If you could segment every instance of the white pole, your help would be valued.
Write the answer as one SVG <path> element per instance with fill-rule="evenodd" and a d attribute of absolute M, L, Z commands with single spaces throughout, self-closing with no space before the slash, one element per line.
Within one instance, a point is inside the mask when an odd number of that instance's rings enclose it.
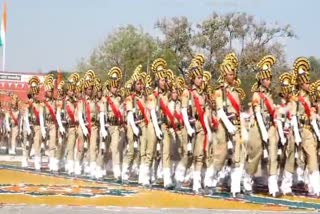
<path fill-rule="evenodd" d="M 5 72 L 5 67 L 6 53 L 6 45 L 4 42 L 3 46 L 3 50 L 2 48 L 3 52 L 3 62 L 2 65 L 3 63 L 2 71 Z"/>

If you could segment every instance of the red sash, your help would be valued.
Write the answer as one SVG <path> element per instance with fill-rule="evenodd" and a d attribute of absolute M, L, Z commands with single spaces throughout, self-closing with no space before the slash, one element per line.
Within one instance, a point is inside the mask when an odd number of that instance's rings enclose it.
<path fill-rule="evenodd" d="M 68 104 L 66 107 L 66 110 L 71 120 L 72 124 L 75 124 L 75 116 L 71 109 L 71 108 Z"/>
<path fill-rule="evenodd" d="M 261 99 L 263 99 L 265 105 L 268 111 L 272 118 L 273 121 L 274 117 L 274 110 L 266 96 L 262 93 L 260 91 L 259 95 Z"/>
<path fill-rule="evenodd" d="M 240 107 L 238 102 L 237 104 L 237 102 L 230 92 L 228 90 L 227 95 L 227 97 L 232 106 L 236 112 L 239 117 L 240 114 Z"/>
<path fill-rule="evenodd" d="M 204 113 L 200 104 L 198 97 L 193 93 L 192 93 L 196 109 L 199 117 L 199 121 L 200 121 L 202 127 L 205 134 L 205 139 L 203 147 L 204 151 L 206 151 L 207 147 L 208 140 L 207 137 L 207 132 L 204 120 Z"/>
<path fill-rule="evenodd" d="M 90 107 L 90 103 L 88 101 L 84 100 L 85 104 L 86 117 L 86 121 L 88 124 L 88 130 L 90 136 L 91 134 L 91 129 L 92 125 L 91 122 Z"/>
<path fill-rule="evenodd" d="M 175 131 L 176 129 L 176 125 L 174 121 L 174 117 L 173 115 L 165 104 L 162 98 L 160 98 L 160 107 L 162 111 L 166 118 L 167 117 L 169 119 L 172 126 Z M 154 93 L 155 97 L 157 97 L 160 95 L 156 92 Z"/>
<path fill-rule="evenodd" d="M 34 114 L 36 118 L 37 123 L 40 124 L 39 111 L 35 108 L 36 107 L 32 105 Z"/>
<path fill-rule="evenodd" d="M 219 122 L 216 118 L 212 116 L 211 119 L 212 126 L 213 128 L 217 128 L 219 124 Z"/>
<path fill-rule="evenodd" d="M 177 111 L 174 111 L 174 115 L 178 120 L 180 124 L 183 124 L 183 118 L 180 112 L 179 114 Z"/>
<path fill-rule="evenodd" d="M 51 118 L 54 122 L 56 124 L 57 123 L 56 118 L 56 116 L 54 110 L 53 110 L 51 105 L 46 101 L 44 101 L 44 103 L 47 108 L 48 109 L 51 116 Z"/>
<path fill-rule="evenodd" d="M 136 102 L 140 111 L 142 114 L 144 118 L 145 123 L 148 124 L 148 119 L 146 115 L 145 109 L 143 105 L 139 99 L 137 99 L 137 102 Z M 133 98 L 134 100 L 134 95 L 132 96 Z"/>
<path fill-rule="evenodd" d="M 306 115 L 307 113 L 308 118 L 310 118 L 311 114 L 311 112 L 310 107 L 302 96 L 299 96 L 298 100 L 300 101 L 303 106 L 305 110 Z"/>
<path fill-rule="evenodd" d="M 12 120 L 13 120 L 15 125 L 17 126 L 18 124 L 17 118 L 15 117 L 12 111 L 9 111 L 10 116 Z"/>
<path fill-rule="evenodd" d="M 174 117 L 173 115 L 168 108 L 164 103 L 162 99 L 160 97 L 160 106 L 165 116 L 169 118 L 167 119 L 169 119 L 174 130 L 176 130 L 176 125 L 174 121 Z"/>
<path fill-rule="evenodd" d="M 121 112 L 117 108 L 114 103 L 109 96 L 105 97 L 107 98 L 107 101 L 110 106 L 113 113 L 119 122 L 120 123 L 122 124 L 123 123 L 122 118 Z"/>

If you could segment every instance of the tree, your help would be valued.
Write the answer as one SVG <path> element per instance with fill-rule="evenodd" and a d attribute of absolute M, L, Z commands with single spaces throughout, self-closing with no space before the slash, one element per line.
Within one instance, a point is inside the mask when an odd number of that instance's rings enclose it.
<path fill-rule="evenodd" d="M 155 28 L 159 29 L 162 33 L 164 37 L 162 40 L 159 39 L 161 46 L 166 52 L 171 54 L 170 55 L 174 54 L 175 56 L 176 66 L 180 73 L 184 74 L 184 70 L 187 66 L 194 53 L 192 49 L 192 28 L 191 24 L 186 17 L 174 17 L 170 19 L 165 18 L 158 20 L 155 24 Z"/>
<path fill-rule="evenodd" d="M 105 79 L 106 73 L 111 67 L 116 66 L 121 67 L 123 74 L 125 80 L 129 79 L 132 73 L 137 65 L 142 64 L 148 71 L 150 62 L 159 51 L 159 47 L 157 41 L 148 34 L 144 32 L 141 28 L 137 28 L 131 25 L 126 26 L 118 28 L 117 30 L 110 34 L 102 44 L 98 48 L 94 49 L 91 55 L 87 61 L 81 61 L 78 65 L 78 70 L 83 72 L 89 69 L 93 69 L 100 78 Z"/>

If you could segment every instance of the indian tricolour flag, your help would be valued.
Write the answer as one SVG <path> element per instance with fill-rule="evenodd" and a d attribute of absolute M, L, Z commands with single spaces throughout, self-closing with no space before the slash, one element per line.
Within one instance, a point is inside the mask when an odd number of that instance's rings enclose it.
<path fill-rule="evenodd" d="M 0 36 L 0 46 L 5 46 L 6 42 L 5 44 L 6 40 L 6 21 L 7 17 L 6 10 L 6 2 L 4 2 L 3 12 L 2 17 L 1 27 Z"/>

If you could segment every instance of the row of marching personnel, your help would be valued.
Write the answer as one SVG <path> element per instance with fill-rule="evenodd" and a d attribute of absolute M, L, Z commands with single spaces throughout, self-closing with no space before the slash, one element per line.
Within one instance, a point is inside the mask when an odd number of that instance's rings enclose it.
<path fill-rule="evenodd" d="M 58 96 L 54 98 L 55 80 L 54 75 L 47 75 L 42 83 L 38 77 L 32 77 L 29 81 L 28 103 L 19 108 L 21 104 L 16 96 L 12 94 L 12 102 L 9 109 L 5 112 L 4 123 L 1 133 L 7 136 L 11 146 L 9 152 L 14 155 L 17 138 L 22 141 L 23 152 L 22 167 L 31 167 L 29 160 L 33 157 L 35 170 L 42 170 L 42 158 L 45 151 L 49 158 L 48 166 L 50 171 L 59 172 L 64 169 L 71 176 L 89 176 L 96 179 L 103 179 L 106 174 L 107 161 L 111 162 L 113 175 L 116 180 L 126 183 L 136 175 L 139 184 L 149 188 L 157 181 L 162 180 L 165 189 L 180 189 L 188 182 L 194 192 L 210 194 L 215 192 L 223 170 L 227 168 L 230 178 L 230 192 L 235 198 L 241 193 L 252 194 L 253 178 L 257 172 L 261 162 L 266 163 L 269 194 L 274 197 L 292 194 L 293 177 L 306 186 L 310 194 L 320 196 L 320 184 L 317 143 L 320 139 L 319 116 L 320 81 L 310 83 L 310 63 L 306 58 L 300 57 L 295 60 L 291 72 L 283 72 L 279 78 L 281 103 L 275 104 L 272 97 L 274 90 L 271 86 L 272 68 L 276 59 L 270 55 L 263 57 L 255 67 L 256 81 L 252 88 L 252 99 L 247 112 L 241 112 L 245 105 L 241 102 L 246 97 L 237 76 L 238 60 L 234 53 L 227 54 L 219 68 L 220 74 L 214 87 L 211 73 L 203 69 L 205 61 L 203 55 L 196 55 L 192 60 L 184 76 L 179 76 L 169 69 L 165 60 L 159 57 L 152 63 L 150 73 L 144 72 L 141 65 L 137 66 L 129 80 L 122 82 L 122 71 L 118 66 L 108 70 L 106 82 L 102 82 L 92 70 L 88 70 L 82 78 L 78 73 L 73 73 L 64 81 L 57 84 Z M 45 88 L 45 100 L 38 99 L 40 87 Z"/>

